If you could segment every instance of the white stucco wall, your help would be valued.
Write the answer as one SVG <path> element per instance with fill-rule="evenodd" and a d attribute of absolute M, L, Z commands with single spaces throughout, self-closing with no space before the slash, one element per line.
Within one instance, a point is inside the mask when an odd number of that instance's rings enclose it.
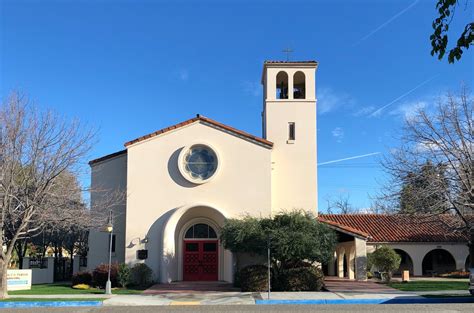
<path fill-rule="evenodd" d="M 266 64 L 264 68 L 263 81 L 265 91 L 264 108 L 264 134 L 266 138 L 274 143 L 272 154 L 272 211 L 277 212 L 284 210 L 304 209 L 317 215 L 317 163 L 316 108 L 315 79 L 316 64 Z M 276 99 L 276 76 L 281 71 L 285 71 L 289 78 L 289 90 L 293 90 L 293 75 L 299 71 L 305 73 L 306 99 L 293 99 L 293 93 L 289 92 L 289 99 Z M 292 141 L 288 141 L 289 131 L 288 122 L 294 122 L 296 139 Z"/>
<path fill-rule="evenodd" d="M 104 197 L 110 197 L 110 193 L 126 192 L 127 180 L 127 154 L 122 155 L 108 159 L 105 161 L 93 164 L 91 168 L 91 187 L 92 191 L 91 196 L 92 209 L 99 209 L 98 205 L 105 202 Z M 88 270 L 93 270 L 97 265 L 108 262 L 109 240 L 109 234 L 100 230 L 90 231 L 89 238 L 89 246 L 87 266 Z M 113 208 L 115 217 L 114 224 L 114 233 L 116 236 L 116 249 L 112 256 L 112 262 L 124 262 L 125 258 L 125 226 L 126 204 L 124 199 L 122 204 L 117 205 Z"/>
<path fill-rule="evenodd" d="M 245 213 L 257 216 L 269 216 L 271 206 L 271 149 L 248 141 L 199 122 L 197 122 L 132 145 L 128 147 L 126 236 L 125 245 L 138 237 L 142 238 L 146 236 L 150 239 L 145 246 L 150 253 L 145 263 L 153 269 L 156 279 L 166 282 L 180 279 L 177 247 L 172 247 L 174 239 L 169 232 L 180 233 L 179 223 L 186 223 L 188 219 L 201 217 L 203 218 L 218 219 L 212 212 L 219 212 L 226 217 L 242 217 Z M 209 145 L 219 153 L 219 170 L 215 177 L 207 183 L 196 185 L 184 179 L 178 169 L 178 155 L 184 147 L 196 143 L 203 143 Z M 232 280 L 232 261 L 226 253 L 224 268 L 219 277 L 223 280 Z M 136 253 L 139 245 L 126 249 L 126 262 L 132 263 L 137 262 Z M 175 229 L 170 231 L 169 222 Z M 201 209 L 199 208 L 211 208 L 215 210 Z"/>
<path fill-rule="evenodd" d="M 413 270 L 415 276 L 422 276 L 422 266 L 423 258 L 431 251 L 437 249 L 443 249 L 447 251 L 452 255 L 455 260 L 456 264 L 456 269 L 464 269 L 466 259 L 469 254 L 468 246 L 464 243 L 387 243 L 386 245 L 394 249 L 399 249 L 405 251 L 411 258 L 413 262 Z M 372 253 L 375 249 L 377 245 L 382 245 L 379 243 L 367 243 L 367 253 Z"/>

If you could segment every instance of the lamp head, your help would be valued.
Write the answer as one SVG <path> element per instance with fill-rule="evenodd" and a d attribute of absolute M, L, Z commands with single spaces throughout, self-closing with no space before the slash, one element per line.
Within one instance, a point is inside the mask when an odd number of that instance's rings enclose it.
<path fill-rule="evenodd" d="M 112 224 L 108 224 L 106 227 L 107 232 L 111 233 L 113 230 L 113 225 Z"/>

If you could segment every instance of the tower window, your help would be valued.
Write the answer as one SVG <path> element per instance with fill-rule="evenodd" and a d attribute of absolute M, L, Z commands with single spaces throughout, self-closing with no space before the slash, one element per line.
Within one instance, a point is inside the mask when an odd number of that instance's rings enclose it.
<path fill-rule="evenodd" d="M 293 98 L 296 99 L 305 99 L 305 76 L 303 72 L 299 71 L 294 74 L 293 79 Z"/>
<path fill-rule="evenodd" d="M 289 122 L 289 131 L 288 140 L 295 140 L 295 123 L 293 122 Z"/>
<path fill-rule="evenodd" d="M 288 75 L 286 72 L 282 71 L 277 74 L 276 81 L 276 98 L 279 99 L 288 99 Z"/>

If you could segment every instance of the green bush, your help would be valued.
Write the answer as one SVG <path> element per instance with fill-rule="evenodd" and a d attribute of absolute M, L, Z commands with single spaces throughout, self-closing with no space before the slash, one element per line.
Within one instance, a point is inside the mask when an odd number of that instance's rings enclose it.
<path fill-rule="evenodd" d="M 92 274 L 93 278 L 93 282 L 95 286 L 103 288 L 105 288 L 106 283 L 108 278 L 108 271 L 109 267 L 108 264 L 99 264 L 94 270 Z M 111 277 L 110 275 L 112 287 L 116 287 L 117 286 L 117 282 L 118 264 L 116 263 L 112 263 L 111 266 Z"/>
<path fill-rule="evenodd" d="M 79 273 L 74 274 L 71 279 L 73 287 L 75 285 L 83 284 L 90 285 L 91 285 L 92 281 L 92 274 L 89 272 L 77 272 Z"/>
<path fill-rule="evenodd" d="M 367 253 L 367 271 L 371 271 L 374 264 L 373 261 L 373 257 L 372 253 Z"/>
<path fill-rule="evenodd" d="M 323 272 L 320 268 L 312 266 L 305 266 L 294 268 L 284 269 L 275 274 L 272 280 L 273 284 L 273 290 L 278 291 L 320 291 L 324 286 L 324 276 Z"/>
<path fill-rule="evenodd" d="M 131 276 L 131 282 L 135 285 L 143 287 L 147 287 L 148 286 L 152 283 L 152 271 L 146 264 L 142 263 L 137 263 L 132 267 L 130 272 Z"/>
<path fill-rule="evenodd" d="M 325 263 L 330 262 L 334 252 L 337 239 L 336 233 L 325 224 L 318 221 L 316 217 L 309 213 L 301 211 L 279 213 L 271 218 L 257 218 L 248 216 L 243 219 L 228 219 L 221 230 L 221 239 L 225 248 L 230 250 L 235 253 L 244 253 L 257 254 L 262 256 L 266 256 L 269 243 L 271 250 L 272 264 L 277 263 L 282 264 L 285 268 L 296 267 L 291 264 L 296 264 L 302 260 L 307 260 L 313 262 Z"/>
<path fill-rule="evenodd" d="M 124 263 L 120 263 L 122 264 L 119 264 L 117 275 L 117 280 L 119 284 L 122 288 L 126 288 L 129 283 L 130 283 L 131 277 L 131 271 L 128 265 Z"/>
<path fill-rule="evenodd" d="M 241 287 L 241 283 L 240 270 L 236 270 L 234 274 L 234 279 L 233 286 L 239 288 Z"/>
<path fill-rule="evenodd" d="M 371 256 L 371 260 L 374 266 L 381 272 L 382 280 L 388 282 L 391 280 L 392 272 L 398 269 L 400 265 L 401 259 L 400 255 L 395 252 L 395 250 L 387 246 L 381 246 L 374 251 Z"/>
<path fill-rule="evenodd" d="M 239 274 L 241 290 L 245 292 L 264 291 L 268 290 L 268 267 L 264 265 L 251 265 L 245 267 L 239 271 Z"/>

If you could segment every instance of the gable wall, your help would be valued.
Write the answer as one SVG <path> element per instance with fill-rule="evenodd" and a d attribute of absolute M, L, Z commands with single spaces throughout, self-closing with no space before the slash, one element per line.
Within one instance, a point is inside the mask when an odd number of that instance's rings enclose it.
<path fill-rule="evenodd" d="M 195 123 L 128 147 L 127 192 L 127 226 L 126 245 L 135 237 L 143 238 L 151 233 L 147 247 L 150 254 L 147 263 L 157 272 L 159 249 L 149 249 L 149 247 L 158 247 L 162 240 L 160 232 L 151 230 L 161 229 L 170 215 L 175 209 L 189 205 L 205 203 L 219 210 L 227 217 L 240 217 L 246 213 L 256 216 L 268 216 L 271 208 L 271 150 L 200 123 Z M 217 150 L 219 157 L 219 171 L 209 182 L 199 185 L 194 185 L 183 178 L 177 167 L 179 153 L 184 147 L 196 143 L 206 144 Z M 136 259 L 136 248 L 126 250 L 126 260 L 132 262 Z"/>

